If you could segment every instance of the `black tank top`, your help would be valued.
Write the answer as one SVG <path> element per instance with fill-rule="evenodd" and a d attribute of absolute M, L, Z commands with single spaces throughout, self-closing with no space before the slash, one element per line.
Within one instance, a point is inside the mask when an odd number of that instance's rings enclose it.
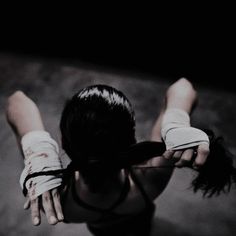
<path fill-rule="evenodd" d="M 88 210 L 100 213 L 101 217 L 97 220 L 91 222 L 87 222 L 87 224 L 93 227 L 96 226 L 113 225 L 114 223 L 115 222 L 126 221 L 134 217 L 134 214 L 126 214 L 116 213 L 115 210 L 119 205 L 123 203 L 126 199 L 130 190 L 130 186 L 129 175 L 139 190 L 145 202 L 145 208 L 143 211 L 136 215 L 144 216 L 145 215 L 152 215 L 155 209 L 155 206 L 145 191 L 145 190 L 142 185 L 132 168 L 130 168 L 125 170 L 125 181 L 118 198 L 117 199 L 109 208 L 105 209 L 90 205 L 80 198 L 76 192 L 75 185 L 75 180 L 73 177 L 70 184 L 71 184 L 71 194 L 74 201 L 81 207 Z"/>

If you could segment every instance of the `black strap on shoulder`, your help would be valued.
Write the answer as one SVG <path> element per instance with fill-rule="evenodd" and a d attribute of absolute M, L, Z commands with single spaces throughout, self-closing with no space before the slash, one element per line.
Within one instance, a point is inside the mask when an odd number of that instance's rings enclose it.
<path fill-rule="evenodd" d="M 125 180 L 125 181 L 121 192 L 118 198 L 109 208 L 105 209 L 100 208 L 95 206 L 93 206 L 85 202 L 80 198 L 76 192 L 75 185 L 75 181 L 73 178 L 72 187 L 71 185 L 72 196 L 75 202 L 80 206 L 81 206 L 86 209 L 93 211 L 99 212 L 104 214 L 105 213 L 111 213 L 113 214 L 112 210 L 113 210 L 124 201 L 129 192 L 130 188 L 130 184 L 129 179 L 127 174 Z"/>
<path fill-rule="evenodd" d="M 153 203 L 144 189 L 143 186 L 135 173 L 132 168 L 131 166 L 129 170 L 129 171 L 132 179 L 137 187 L 139 188 L 139 190 L 141 193 L 145 201 L 147 207 L 153 206 Z"/>

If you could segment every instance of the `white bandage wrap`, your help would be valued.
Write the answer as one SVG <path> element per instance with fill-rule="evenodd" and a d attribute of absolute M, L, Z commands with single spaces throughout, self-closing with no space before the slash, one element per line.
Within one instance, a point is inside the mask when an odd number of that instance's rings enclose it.
<path fill-rule="evenodd" d="M 184 149 L 192 147 L 197 146 L 202 143 L 209 143 L 209 139 L 206 133 L 201 130 L 196 128 L 190 127 L 190 118 L 187 112 L 184 111 L 180 109 L 167 109 L 163 116 L 162 124 L 161 129 L 161 134 L 164 141 L 166 145 L 166 149 L 169 150 L 177 150 Z"/>
<path fill-rule="evenodd" d="M 23 136 L 21 142 L 22 147 L 25 158 L 25 167 L 21 175 L 20 180 L 20 185 L 23 190 L 23 185 L 26 177 L 30 174 L 38 172 L 45 172 L 55 170 L 62 170 L 62 164 L 59 157 L 59 148 L 57 142 L 53 139 L 51 137 L 49 133 L 45 131 L 32 131 Z M 29 196 L 32 200 L 36 198 L 40 195 L 47 191 L 57 187 L 61 185 L 62 181 L 61 177 L 57 175 L 43 175 L 41 176 L 33 177 L 28 180 L 25 185 L 28 191 Z"/>

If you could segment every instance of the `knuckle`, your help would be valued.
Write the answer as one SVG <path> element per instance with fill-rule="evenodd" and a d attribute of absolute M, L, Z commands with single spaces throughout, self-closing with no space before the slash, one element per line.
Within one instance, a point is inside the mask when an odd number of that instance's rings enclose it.
<path fill-rule="evenodd" d="M 182 157 L 181 159 L 183 163 L 188 162 L 192 161 L 191 160 L 191 157 L 187 156 Z"/>
<path fill-rule="evenodd" d="M 49 210 L 48 208 L 47 214 L 48 212 L 48 217 L 53 216 L 54 216 L 54 213 L 51 207 Z"/>
<path fill-rule="evenodd" d="M 44 193 L 46 194 L 43 194 L 43 201 L 48 202 L 50 201 L 50 195 L 48 193 Z"/>
<path fill-rule="evenodd" d="M 52 194 L 53 199 L 54 198 L 58 198 L 59 196 L 58 192 L 57 191 L 53 191 Z"/>
<path fill-rule="evenodd" d="M 201 160 L 197 159 L 196 158 L 195 163 L 197 166 L 202 166 L 203 165 L 205 161 L 201 159 L 199 159 Z"/>
<path fill-rule="evenodd" d="M 38 208 L 32 208 L 31 211 L 31 215 L 34 216 L 38 216 L 39 215 L 39 211 Z"/>
<path fill-rule="evenodd" d="M 178 159 L 181 157 L 182 153 L 183 152 L 176 152 L 173 154 L 173 158 Z"/>
<path fill-rule="evenodd" d="M 205 155 L 203 154 L 209 154 L 210 150 L 209 151 L 209 147 L 204 145 L 205 146 L 199 146 L 198 153 Z"/>
<path fill-rule="evenodd" d="M 31 205 L 34 205 L 36 202 L 35 198 L 34 200 L 30 200 Z"/>
<path fill-rule="evenodd" d="M 163 154 L 164 158 L 168 158 L 167 159 L 171 158 L 174 152 L 173 150 L 168 150 Z"/>
<path fill-rule="evenodd" d="M 180 159 L 180 156 L 176 155 L 173 155 L 173 159 L 177 160 L 176 161 Z"/>
<path fill-rule="evenodd" d="M 53 215 L 53 210 L 51 206 L 49 204 L 48 206 L 44 208 L 45 212 L 47 217 L 51 217 L 49 216 Z"/>
<path fill-rule="evenodd" d="M 57 209 L 61 209 L 61 204 L 59 199 L 56 199 L 54 202 L 54 207 Z"/>
<path fill-rule="evenodd" d="M 55 215 L 53 211 L 52 210 L 48 210 L 50 211 L 46 212 L 46 216 L 50 224 L 51 219 L 56 217 L 55 216 Z"/>
<path fill-rule="evenodd" d="M 32 207 L 36 206 L 38 202 L 37 199 L 32 199 L 34 200 L 30 200 L 30 203 Z"/>
<path fill-rule="evenodd" d="M 39 215 L 38 211 L 32 211 L 32 214 L 31 214 L 33 218 L 36 217 L 40 216 Z"/>
<path fill-rule="evenodd" d="M 200 148 L 199 153 L 203 155 L 208 155 L 209 153 L 209 149 L 203 148 L 205 149 L 201 149 Z"/>
<path fill-rule="evenodd" d="M 184 162 L 188 162 L 191 161 L 193 153 L 192 150 L 186 150 L 184 154 L 182 155 L 181 160 L 186 161 Z"/>
<path fill-rule="evenodd" d="M 34 204 L 35 203 L 37 203 L 37 198 L 33 198 L 35 199 L 30 199 L 30 202 Z"/>

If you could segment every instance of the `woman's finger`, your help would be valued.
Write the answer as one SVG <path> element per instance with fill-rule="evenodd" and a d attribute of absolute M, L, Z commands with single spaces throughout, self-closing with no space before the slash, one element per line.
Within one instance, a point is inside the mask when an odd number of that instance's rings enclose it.
<path fill-rule="evenodd" d="M 33 224 L 34 226 L 35 224 L 35 226 L 40 224 L 40 216 L 39 205 L 38 200 L 39 202 L 38 198 L 35 199 L 30 201 L 31 209 L 31 216 Z"/>
<path fill-rule="evenodd" d="M 54 204 L 54 208 L 58 219 L 60 221 L 64 220 L 64 218 L 61 205 L 60 196 L 60 195 L 57 188 L 56 188 L 51 191 Z"/>
<path fill-rule="evenodd" d="M 44 193 L 43 192 L 42 199 L 42 203 L 47 219 L 49 224 L 53 224 L 53 225 L 57 223 L 58 223 L 58 218 L 57 220 L 54 207 L 53 203 L 54 205 L 50 192 L 48 191 Z"/>
<path fill-rule="evenodd" d="M 169 150 L 165 151 L 162 155 L 163 157 L 167 159 L 171 159 L 174 153 L 174 151 L 172 150 Z"/>
<path fill-rule="evenodd" d="M 183 151 L 181 150 L 177 150 L 179 151 L 175 151 L 173 155 L 174 160 L 175 159 L 179 159 L 182 155 Z"/>
<path fill-rule="evenodd" d="M 25 210 L 29 209 L 30 205 L 30 200 L 28 196 L 26 200 L 26 201 L 23 206 L 23 207 Z"/>
<path fill-rule="evenodd" d="M 194 152 L 193 149 L 187 149 L 184 151 L 183 152 L 180 160 L 176 163 L 175 164 L 177 167 L 181 167 L 189 165 L 190 161 L 191 163 L 192 157 Z"/>
<path fill-rule="evenodd" d="M 210 151 L 209 148 L 209 144 L 205 143 L 203 143 L 199 145 L 197 151 L 197 155 L 193 165 L 194 168 L 197 169 L 203 165 L 206 161 Z"/>

